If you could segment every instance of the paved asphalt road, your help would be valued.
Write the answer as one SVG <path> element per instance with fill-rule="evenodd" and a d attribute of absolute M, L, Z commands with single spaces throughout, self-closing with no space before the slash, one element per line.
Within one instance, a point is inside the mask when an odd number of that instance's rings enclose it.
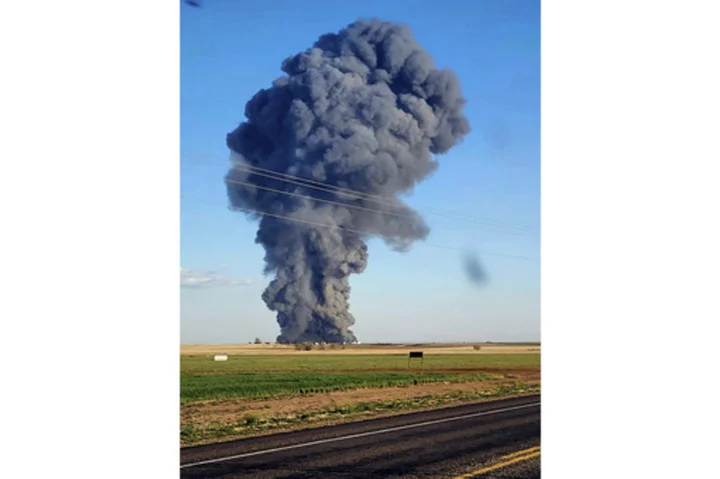
<path fill-rule="evenodd" d="M 181 449 L 181 478 L 269 478 L 297 479 L 304 478 L 485 478 L 540 478 L 540 395 L 468 405 L 269 436 L 244 439 L 225 443 Z"/>

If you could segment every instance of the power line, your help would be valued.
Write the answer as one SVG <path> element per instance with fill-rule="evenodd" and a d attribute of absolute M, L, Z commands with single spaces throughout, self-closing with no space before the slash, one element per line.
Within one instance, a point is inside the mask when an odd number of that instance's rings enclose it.
<path fill-rule="evenodd" d="M 288 221 L 333 229 L 342 230 L 365 236 L 382 236 L 376 233 L 373 233 L 356 229 L 333 225 L 295 218 L 289 216 L 249 209 L 232 206 L 227 206 L 231 210 L 271 217 Z M 477 254 L 498 256 L 525 260 L 532 261 L 537 261 L 537 258 L 501 253 L 481 251 Z M 450 246 L 425 242 L 419 244 L 426 246 L 463 252 L 463 249 Z M 181 194 L 181 198 L 189 199 L 203 203 L 210 204 L 210 202 Z"/>
<path fill-rule="evenodd" d="M 259 185 L 255 183 L 225 178 L 225 183 L 236 184 L 255 188 L 286 195 L 348 208 L 379 213 L 402 218 L 415 219 L 416 217 L 410 215 L 398 213 L 357 205 L 330 200 L 309 195 L 306 195 L 290 191 L 277 189 Z M 486 233 L 526 236 L 529 232 L 492 229 L 483 229 Z M 284 179 L 274 178 L 280 181 L 287 182 L 301 186 L 308 186 L 313 188 L 313 186 L 299 183 Z M 383 203 L 393 207 L 398 205 L 397 204 L 387 201 Z M 504 226 L 488 224 L 487 226 L 495 228 L 502 228 Z M 260 173 L 263 176 L 271 176 L 264 174 Z M 314 188 L 320 189 L 318 186 Z"/>
<path fill-rule="evenodd" d="M 366 193 L 348 188 L 333 185 L 320 181 L 247 164 L 236 162 L 232 162 L 232 169 L 284 182 L 348 197 L 374 202 L 380 204 L 393 205 L 387 198 L 380 195 Z M 425 210 L 424 212 L 429 214 L 491 226 L 524 230 L 528 232 L 536 228 L 525 225 L 514 224 L 503 221 L 438 210 Z M 221 164 L 220 162 L 208 160 L 198 160 L 199 162 L 213 164 Z"/>
<path fill-rule="evenodd" d="M 293 179 L 299 181 L 305 182 L 318 185 L 361 198 L 376 199 L 384 202 L 388 200 L 380 195 L 367 193 L 366 193 L 344 187 L 333 185 L 320 181 L 276 171 L 247 164 L 235 162 L 234 164 L 234 168 L 246 168 L 252 170 L 262 171 L 275 175 Z"/>
<path fill-rule="evenodd" d="M 225 182 L 235 184 L 252 187 L 268 191 L 295 197 L 302 198 L 353 209 L 384 214 L 401 218 L 405 218 L 414 220 L 417 218 L 410 215 L 385 211 L 377 209 L 330 200 L 283 190 L 276 189 L 258 185 L 254 183 L 228 179 L 226 177 Z M 521 235 L 526 235 L 527 233 L 512 231 L 489 231 L 487 232 L 498 234 Z"/>
<path fill-rule="evenodd" d="M 268 177 L 273 179 L 311 188 L 332 192 L 333 193 L 383 204 L 391 204 L 388 199 L 380 195 L 361 192 L 353 189 L 331 185 L 327 183 L 281 172 L 238 162 L 233 162 L 233 168 L 242 171 L 249 172 L 256 175 Z M 514 225 L 498 220 L 483 218 L 479 218 L 452 212 L 445 212 L 437 210 L 427 210 L 428 213 L 432 214 L 475 222 L 488 224 L 495 223 L 495 226 L 500 226 L 526 230 L 531 229 L 526 225 Z M 281 179 L 276 177 L 290 178 L 290 180 Z"/>

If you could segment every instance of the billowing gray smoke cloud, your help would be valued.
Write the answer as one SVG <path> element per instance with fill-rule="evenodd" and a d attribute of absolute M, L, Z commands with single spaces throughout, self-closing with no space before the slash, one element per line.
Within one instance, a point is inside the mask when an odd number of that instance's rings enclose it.
<path fill-rule="evenodd" d="M 377 235 L 398 251 L 427 236 L 430 230 L 419 215 L 396 198 L 432 173 L 438 166 L 431 154 L 444 154 L 471 130 L 462 110 L 465 103 L 457 77 L 450 71 L 436 69 L 430 55 L 417 43 L 408 27 L 376 20 L 361 20 L 334 34 L 321 35 L 313 47 L 282 62 L 283 75 L 268 88 L 259 91 L 245 106 L 246 120 L 226 137 L 236 165 L 226 176 L 228 196 L 233 207 L 292 217 L 295 221 L 260 214 L 256 242 L 265 248 L 266 273 L 276 275 L 262 296 L 269 309 L 276 311 L 281 331 L 278 341 L 285 344 L 306 341 L 351 342 L 356 338 L 349 328 L 356 322 L 349 311 L 349 275 L 363 273 L 369 258 L 365 238 Z M 266 171 L 248 171 L 254 166 L 383 197 L 382 203 L 291 183 Z M 312 197 L 293 196 L 270 191 L 266 188 Z M 327 204 L 315 198 L 349 205 Z"/>

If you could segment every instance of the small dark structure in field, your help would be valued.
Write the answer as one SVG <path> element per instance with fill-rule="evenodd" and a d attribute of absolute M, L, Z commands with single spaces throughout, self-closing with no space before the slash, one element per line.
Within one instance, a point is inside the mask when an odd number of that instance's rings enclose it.
<path fill-rule="evenodd" d="M 412 358 L 417 358 L 421 359 L 421 369 L 423 364 L 424 359 L 423 352 L 421 351 L 411 351 L 410 353 L 409 351 L 408 362 L 408 367 L 410 366 L 410 362 Z"/>

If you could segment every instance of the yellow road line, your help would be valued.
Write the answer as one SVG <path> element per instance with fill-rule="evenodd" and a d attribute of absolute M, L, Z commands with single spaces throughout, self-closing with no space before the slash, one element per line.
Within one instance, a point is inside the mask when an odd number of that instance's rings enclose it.
<path fill-rule="evenodd" d="M 504 460 L 508 459 L 527 454 L 538 451 L 540 450 L 540 446 L 535 446 L 537 447 L 534 447 L 523 450 L 518 451 L 501 457 L 500 460 Z"/>
<path fill-rule="evenodd" d="M 500 459 L 506 459 L 503 461 L 481 469 L 476 470 L 452 479 L 469 479 L 479 475 L 494 471 L 513 464 L 534 458 L 540 456 L 540 447 L 534 447 L 504 456 Z"/>

